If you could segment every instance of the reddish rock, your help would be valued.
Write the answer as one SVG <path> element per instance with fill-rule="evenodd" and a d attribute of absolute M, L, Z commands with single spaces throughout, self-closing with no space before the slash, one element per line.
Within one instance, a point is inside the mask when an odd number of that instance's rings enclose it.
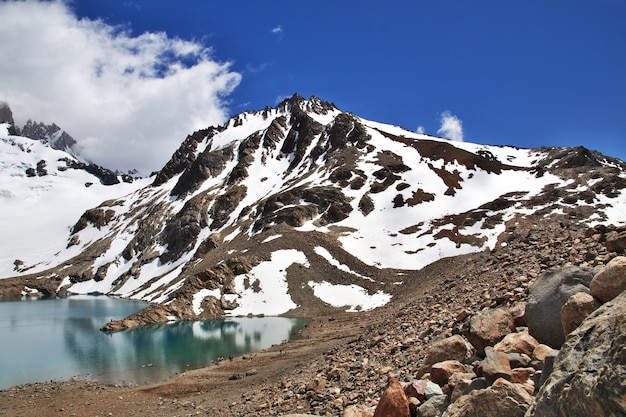
<path fill-rule="evenodd" d="M 416 415 L 416 411 L 418 408 L 422 403 L 420 400 L 414 397 L 410 397 L 408 398 L 409 402 L 409 406 L 410 412 L 412 416 Z"/>
<path fill-rule="evenodd" d="M 523 417 L 526 411 L 534 399 L 521 385 L 512 383 L 502 379 L 497 379 L 492 386 L 486 389 L 473 391 L 468 394 L 461 397 L 448 408 L 446 412 L 446 417 L 499 417 L 503 416 L 512 417 Z"/>
<path fill-rule="evenodd" d="M 533 377 L 536 372 L 535 368 L 529 367 L 525 368 L 516 368 L 511 370 L 511 382 L 522 384 L 526 383 L 530 379 Z"/>
<path fill-rule="evenodd" d="M 453 335 L 453 336 L 440 340 L 430 345 L 427 351 L 422 368 L 418 371 L 417 376 L 418 378 L 430 371 L 431 365 L 435 363 L 450 360 L 455 360 L 460 362 L 464 362 L 468 360 L 472 357 L 474 350 L 471 344 L 460 335 Z"/>
<path fill-rule="evenodd" d="M 584 292 L 580 292 L 571 296 L 561 309 L 561 317 L 564 334 L 567 335 L 581 324 L 583 320 L 599 307 L 602 304 L 591 295 Z"/>
<path fill-rule="evenodd" d="M 470 321 L 468 336 L 468 340 L 476 349 L 479 355 L 484 355 L 485 346 L 493 346 L 506 335 L 510 333 L 514 328 L 513 320 L 508 310 L 501 308 L 495 309 L 489 309 L 481 311 L 473 316 Z"/>
<path fill-rule="evenodd" d="M 618 230 L 608 233 L 605 244 L 608 251 L 622 253 L 626 250 L 626 230 Z"/>
<path fill-rule="evenodd" d="M 500 378 L 511 380 L 511 373 L 512 371 L 507 357 L 505 353 L 499 352 L 492 347 L 485 347 L 485 359 L 481 362 L 482 374 L 488 382 L 492 382 Z"/>
<path fill-rule="evenodd" d="M 408 399 L 401 384 L 394 378 L 390 378 L 387 386 L 378 404 L 374 413 L 374 417 L 411 417 Z"/>
<path fill-rule="evenodd" d="M 531 357 L 533 366 L 537 369 L 541 369 L 541 365 L 544 361 L 547 356 L 554 356 L 558 351 L 544 344 L 539 344 L 535 349 Z"/>
<path fill-rule="evenodd" d="M 443 386 L 448 383 L 449 378 L 456 373 L 463 373 L 466 371 L 465 367 L 461 362 L 454 360 L 450 360 L 446 361 L 440 362 L 432 365 L 431 370 L 430 377 L 432 381 L 440 386 Z"/>
<path fill-rule="evenodd" d="M 590 285 L 590 292 L 592 296 L 603 302 L 608 302 L 617 296 L 626 289 L 626 257 L 622 256 L 615 257 L 592 278 Z"/>
<path fill-rule="evenodd" d="M 404 388 L 405 395 L 408 397 L 412 397 L 417 398 L 420 402 L 424 402 L 429 398 L 434 395 L 442 395 L 443 393 L 439 385 L 429 380 L 422 379 L 418 380 L 415 380 L 409 384 Z"/>
<path fill-rule="evenodd" d="M 517 353 L 524 354 L 531 356 L 535 348 L 540 343 L 526 331 L 523 332 L 511 333 L 507 335 L 499 342 L 494 346 L 494 350 L 505 353 Z"/>

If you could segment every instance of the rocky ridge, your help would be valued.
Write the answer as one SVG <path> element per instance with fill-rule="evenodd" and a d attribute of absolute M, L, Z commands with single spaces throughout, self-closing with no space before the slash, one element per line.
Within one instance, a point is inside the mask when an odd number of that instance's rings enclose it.
<path fill-rule="evenodd" d="M 254 269 L 288 253 L 304 257 L 307 261 L 285 270 L 288 294 L 294 305 L 271 313 L 307 316 L 339 312 L 347 308 L 320 298 L 315 285 L 355 285 L 369 296 L 380 294 L 396 299 L 422 277 L 421 268 L 443 257 L 486 250 L 498 251 L 522 233 L 516 229 L 530 215 L 546 216 L 561 215 L 563 224 L 608 224 L 617 212 L 616 225 L 623 221 L 619 212 L 626 186 L 624 162 L 581 148 L 544 148 L 533 150 L 456 143 L 361 119 L 315 97 L 306 100 L 296 94 L 273 108 L 239 114 L 222 126 L 208 128 L 190 134 L 150 185 L 122 198 L 111 199 L 85 211 L 68 229 L 65 246 L 58 249 L 59 265 L 28 274 L 34 264 L 21 265 L 14 270 L 21 276 L 4 280 L 1 286 L 21 284 L 46 294 L 101 293 L 150 301 L 151 307 L 122 321 L 107 324 L 106 330 L 117 330 L 146 323 L 213 318 L 231 314 L 268 314 L 247 308 L 246 295 L 254 281 Z M 541 262 L 555 263 L 550 253 Z M 533 234 L 522 243 L 532 245 Z M 45 166 L 32 169 L 36 176 Z"/>

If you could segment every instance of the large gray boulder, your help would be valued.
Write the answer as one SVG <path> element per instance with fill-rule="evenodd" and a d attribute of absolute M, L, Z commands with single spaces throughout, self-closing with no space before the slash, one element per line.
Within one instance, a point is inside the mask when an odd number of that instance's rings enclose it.
<path fill-rule="evenodd" d="M 616 298 L 600 307 L 593 313 L 575 330 L 569 335 L 560 352 L 555 359 L 554 366 L 549 378 L 541 387 L 534 403 L 527 412 L 526 417 L 555 417 L 560 416 L 595 417 L 626 416 L 626 290 Z"/>
<path fill-rule="evenodd" d="M 572 267 L 548 270 L 538 277 L 530 289 L 525 312 L 525 319 L 531 336 L 535 337 L 540 343 L 545 344 L 558 350 L 565 340 L 561 318 L 561 308 L 573 294 L 580 292 L 589 293 L 589 285 L 598 269 L 583 267 Z"/>

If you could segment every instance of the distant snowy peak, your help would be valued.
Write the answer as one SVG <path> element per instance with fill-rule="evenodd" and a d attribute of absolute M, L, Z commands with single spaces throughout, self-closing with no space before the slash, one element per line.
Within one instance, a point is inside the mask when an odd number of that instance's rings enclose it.
<path fill-rule="evenodd" d="M 18 135 L 32 139 L 41 141 L 49 144 L 51 148 L 64 151 L 78 158 L 80 158 L 79 154 L 75 148 L 76 142 L 68 133 L 55 124 L 48 125 L 30 120 L 21 128 L 16 131 Z"/>
<path fill-rule="evenodd" d="M 64 151 L 77 158 L 81 159 L 75 147 L 76 141 L 65 131 L 53 123 L 49 125 L 39 122 L 34 121 L 29 119 L 25 125 L 21 128 L 15 125 L 12 112 L 8 103 L 4 102 L 0 102 L 0 123 L 5 123 L 9 124 L 7 133 L 16 136 L 20 136 L 46 143 L 53 149 Z"/>

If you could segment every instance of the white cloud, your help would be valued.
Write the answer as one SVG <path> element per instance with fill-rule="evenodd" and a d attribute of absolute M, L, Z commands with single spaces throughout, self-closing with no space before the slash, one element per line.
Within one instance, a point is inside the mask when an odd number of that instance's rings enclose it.
<path fill-rule="evenodd" d="M 279 34 L 283 32 L 283 30 L 282 25 L 277 25 L 271 29 L 271 32 L 275 34 Z"/>
<path fill-rule="evenodd" d="M 452 114 L 448 111 L 444 111 L 441 116 L 441 125 L 437 133 L 438 134 L 444 137 L 454 141 L 463 141 L 463 133 L 462 122 L 459 118 Z"/>
<path fill-rule="evenodd" d="M 425 128 L 421 125 L 417 127 L 416 132 L 416 133 L 421 134 L 425 134 Z"/>
<path fill-rule="evenodd" d="M 227 115 L 225 98 L 240 83 L 241 75 L 230 70 L 230 64 L 217 62 L 211 56 L 211 50 L 202 44 L 168 37 L 165 33 L 145 33 L 137 37 L 103 22 L 77 18 L 65 3 L 27 0 L 0 2 L 0 99 L 10 103 L 17 124 L 22 125 L 26 118 L 60 125 L 77 140 L 84 156 L 97 163 L 113 169 L 137 168 L 144 172 L 160 169 L 188 134 L 197 129 L 223 123 Z"/>

